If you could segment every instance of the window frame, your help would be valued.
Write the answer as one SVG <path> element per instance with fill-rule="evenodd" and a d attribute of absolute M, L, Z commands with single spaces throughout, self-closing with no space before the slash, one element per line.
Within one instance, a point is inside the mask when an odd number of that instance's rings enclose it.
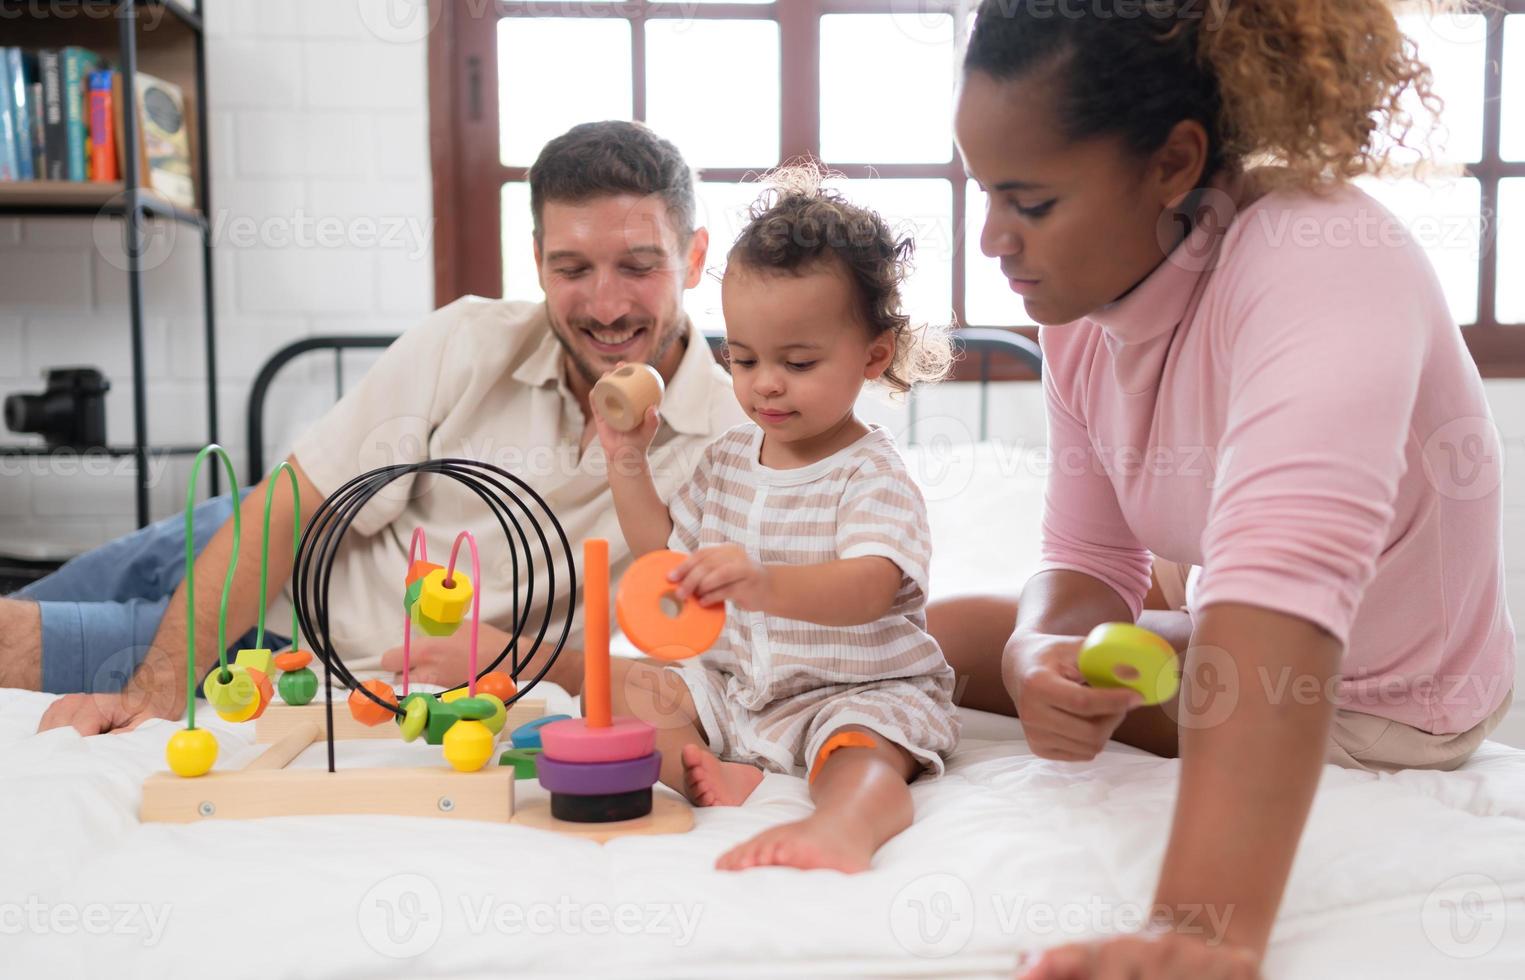
<path fill-rule="evenodd" d="M 646 118 L 646 43 L 640 25 L 647 20 L 682 17 L 710 20 L 770 20 L 780 31 L 780 159 L 820 158 L 820 18 L 826 14 L 943 13 L 953 16 L 956 42 L 963 43 L 970 0 L 777 0 L 769 4 L 718 3 L 687 6 L 679 0 L 606 0 L 573 5 L 533 0 L 430 0 L 432 24 L 428 45 L 429 124 L 434 183 L 436 306 L 467 294 L 502 295 L 501 194 L 504 183 L 526 180 L 528 167 L 503 165 L 499 157 L 496 21 L 506 17 L 618 17 L 632 21 L 632 65 L 633 119 Z M 1525 162 L 1501 158 L 1504 17 L 1525 12 L 1525 0 L 1496 0 L 1480 12 L 1487 18 L 1481 156 L 1464 174 L 1479 181 L 1481 227 L 1476 321 L 1461 327 L 1467 345 L 1484 377 L 1525 377 L 1525 324 L 1501 324 L 1497 318 L 1497 209 L 1501 180 L 1525 176 Z M 966 250 L 967 176 L 950 139 L 948 160 L 917 164 L 824 160 L 825 165 L 849 178 L 943 178 L 951 184 L 952 313 L 958 325 L 1004 329 L 1036 338 L 1037 327 L 970 323 L 966 316 Z M 773 164 L 763 160 L 755 167 L 700 168 L 701 180 L 739 183 Z M 996 370 L 1005 379 L 1029 379 L 1034 376 L 1019 364 Z"/>

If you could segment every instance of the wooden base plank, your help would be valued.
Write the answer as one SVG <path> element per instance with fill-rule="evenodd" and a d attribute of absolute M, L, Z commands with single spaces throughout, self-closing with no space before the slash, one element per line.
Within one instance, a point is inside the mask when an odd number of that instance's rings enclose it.
<path fill-rule="evenodd" d="M 514 814 L 513 768 L 493 765 L 474 773 L 461 773 L 446 767 L 341 770 L 332 774 L 325 769 L 270 769 L 215 772 L 189 779 L 165 771 L 145 779 L 140 815 L 142 822 L 184 822 L 303 815 L 375 814 L 499 822 L 508 822 Z"/>
<path fill-rule="evenodd" d="M 255 722 L 256 743 L 269 743 L 279 741 L 295 728 L 306 723 L 316 724 L 322 740 L 327 729 L 327 713 L 323 703 L 317 702 L 302 706 L 271 704 Z M 351 716 L 347 704 L 337 700 L 334 705 L 333 718 L 336 740 L 357 739 L 400 739 L 397 725 L 392 722 L 370 727 L 359 723 Z M 509 707 L 503 731 L 510 732 L 520 726 L 545 715 L 545 700 L 525 698 Z"/>
<path fill-rule="evenodd" d="M 693 828 L 693 809 L 686 800 L 660 786 L 655 788 L 652 813 L 640 818 L 610 823 L 577 823 L 557 819 L 551 815 L 549 797 L 527 802 L 518 811 L 511 822 L 517 825 L 575 836 L 601 843 L 623 836 L 685 833 Z"/>

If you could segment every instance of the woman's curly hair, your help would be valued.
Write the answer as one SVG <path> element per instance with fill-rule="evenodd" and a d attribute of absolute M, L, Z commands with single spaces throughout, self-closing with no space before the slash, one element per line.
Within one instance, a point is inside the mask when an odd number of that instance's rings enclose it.
<path fill-rule="evenodd" d="M 873 210 L 853 204 L 823 183 L 829 175 L 815 163 L 785 165 L 764 177 L 769 187 L 748 210 L 748 222 L 729 251 L 728 263 L 763 272 L 802 275 L 832 267 L 844 273 L 858 296 L 860 316 L 872 340 L 889 333 L 895 347 L 892 361 L 879 380 L 894 392 L 903 394 L 916 384 L 939 381 L 948 374 L 952 361 L 952 347 L 946 325 L 914 325 L 903 309 L 902 287 L 910 270 L 915 241 L 910 236 L 898 237 L 885 220 Z"/>
<path fill-rule="evenodd" d="M 1315 190 L 1361 175 L 1391 170 L 1395 153 L 1408 149 L 1422 162 L 1426 149 L 1409 143 L 1415 123 L 1402 101 L 1412 91 L 1427 113 L 1438 114 L 1444 103 L 1434 92 L 1432 76 L 1384 0 L 1095 0 L 1062 13 L 1051 0 L 984 0 L 966 52 L 965 69 L 1008 81 L 1044 70 L 1056 83 L 1057 115 L 1072 140 L 1116 132 L 1135 152 L 1148 153 L 1161 145 L 1173 126 L 1184 118 L 1200 120 L 1211 140 L 1204 181 L 1223 168 L 1237 173 L 1258 166 L 1275 166 L 1274 182 Z M 1430 0 L 1422 6 L 1436 14 L 1457 6 L 1455 0 Z"/>

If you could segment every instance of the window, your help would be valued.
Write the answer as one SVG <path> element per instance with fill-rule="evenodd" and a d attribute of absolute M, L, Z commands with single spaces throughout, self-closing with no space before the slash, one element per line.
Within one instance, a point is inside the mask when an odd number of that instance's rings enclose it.
<path fill-rule="evenodd" d="M 459 4 L 439 0 L 441 20 L 431 39 L 431 126 L 435 157 L 437 299 L 442 303 L 468 292 L 538 299 L 530 242 L 527 168 L 545 141 L 579 121 L 601 118 L 641 119 L 678 145 L 699 174 L 699 218 L 712 232 L 708 277 L 688 298 L 688 310 L 705 329 L 720 329 L 718 274 L 762 173 L 784 160 L 809 155 L 843 174 L 842 188 L 917 238 L 916 262 L 906 299 L 915 318 L 1032 330 L 1033 326 L 978 246 L 985 196 L 964 173 L 952 140 L 952 102 L 960 52 L 975 0 L 564 0 Z M 1446 101 L 1443 140 L 1447 159 L 1466 166 L 1464 174 L 1427 183 L 1364 181 L 1363 185 L 1399 216 L 1426 248 L 1483 373 L 1525 377 L 1525 277 L 1502 272 L 1525 269 L 1525 0 L 1501 0 L 1489 13 L 1403 14 L 1402 23 L 1434 70 L 1437 90 Z M 575 57 L 576 84 L 557 84 Z"/>

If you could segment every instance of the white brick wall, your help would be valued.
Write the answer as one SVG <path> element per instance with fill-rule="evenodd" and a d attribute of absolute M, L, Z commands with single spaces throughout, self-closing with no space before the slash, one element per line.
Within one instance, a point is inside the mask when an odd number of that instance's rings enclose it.
<path fill-rule="evenodd" d="M 205 0 L 207 14 L 222 440 L 243 466 L 244 405 L 253 374 L 271 352 L 294 339 L 316 333 L 396 333 L 413 323 L 432 307 L 432 241 L 424 44 L 417 32 L 388 26 L 385 0 L 343 2 Z M 99 365 L 110 376 L 109 435 L 115 444 L 131 438 L 131 381 L 119 229 L 85 220 L 0 220 L 0 394 L 37 389 L 43 368 L 71 363 Z M 161 262 L 147 280 L 147 356 L 151 433 L 156 441 L 195 443 L 204 436 L 204 357 L 200 331 L 199 250 L 190 230 L 175 227 L 151 249 Z M 15 463 L 0 476 L 0 545 L 7 550 L 76 550 L 132 528 L 132 471 L 126 462 L 114 462 L 81 474 L 50 464 Z M 1525 627 L 1525 380 L 1487 384 L 1508 452 L 1506 535 L 1513 616 Z M 290 433 L 333 398 L 327 363 L 289 373 L 268 414 L 272 433 Z M 1042 444 L 1041 396 L 1035 386 L 996 386 L 990 408 L 992 437 Z M 949 386 L 923 401 L 924 416 L 978 418 L 973 386 Z M 155 514 L 170 514 L 184 497 L 184 463 L 167 466 L 155 479 Z M 876 420 L 903 430 L 905 409 L 876 406 L 869 411 Z M 1524 704 L 1506 729 L 1509 740 L 1525 746 Z M 351 378 L 364 369 L 364 355 L 348 360 Z M 388 231 L 399 233 L 393 245 L 377 242 Z"/>
<path fill-rule="evenodd" d="M 432 307 L 432 224 L 426 105 L 426 47 L 418 32 L 387 30 L 385 2 L 303 3 L 292 0 L 206 0 L 221 436 L 243 472 L 244 408 L 253 374 L 275 349 L 314 333 L 396 333 L 415 322 Z M 113 445 L 132 439 L 132 385 L 120 224 L 77 219 L 0 220 L 0 394 L 39 389 L 41 372 L 50 365 L 85 364 L 101 367 L 111 380 L 107 432 Z M 206 437 L 199 242 L 191 228 L 156 224 L 155 268 L 145 279 L 148 392 L 151 437 L 158 443 L 198 443 Z M 127 531 L 133 524 L 132 470 L 128 462 L 97 463 L 91 473 L 60 472 L 58 463 L 15 463 L 0 478 L 0 546 L 8 551 L 69 552 Z M 304 403 L 315 411 L 333 399 L 328 366 L 292 370 L 271 400 L 270 427 L 280 433 L 300 426 Z M 177 460 L 156 477 L 152 500 L 156 516 L 168 515 L 184 499 L 185 463 Z M 351 359 L 352 378 L 364 368 L 363 356 Z"/>

